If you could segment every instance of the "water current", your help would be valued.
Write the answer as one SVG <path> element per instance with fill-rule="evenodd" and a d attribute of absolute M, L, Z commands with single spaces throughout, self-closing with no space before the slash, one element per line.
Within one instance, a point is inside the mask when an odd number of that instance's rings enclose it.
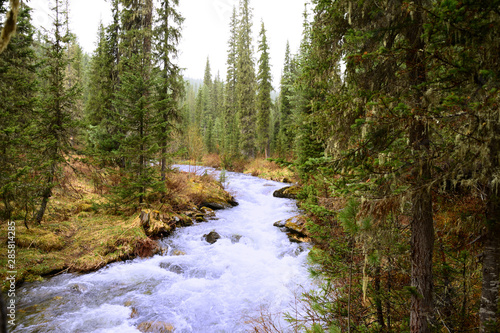
<path fill-rule="evenodd" d="M 257 318 L 261 312 L 278 313 L 290 310 L 296 293 L 313 288 L 308 274 L 306 259 L 309 245 L 291 243 L 285 234 L 273 226 L 274 222 L 292 217 L 298 214 L 294 200 L 273 197 L 273 191 L 287 185 L 242 174 L 227 172 L 225 176 L 226 189 L 233 194 L 240 206 L 217 211 L 215 219 L 177 230 L 173 235 L 160 241 L 166 252 L 147 259 L 138 259 L 111 264 L 100 270 L 89 274 L 63 274 L 43 281 L 21 286 L 18 291 L 18 325 L 13 332 L 108 332 L 125 333 L 140 332 L 138 328 L 144 322 L 161 322 L 175 328 L 175 332 L 213 333 L 218 332 L 233 333 L 251 331 L 251 320 Z M 202 236 L 215 230 L 221 237 L 215 244 L 209 244 Z M 218 172 L 211 169 L 176 166 L 184 171 L 208 172 L 220 177 Z"/>

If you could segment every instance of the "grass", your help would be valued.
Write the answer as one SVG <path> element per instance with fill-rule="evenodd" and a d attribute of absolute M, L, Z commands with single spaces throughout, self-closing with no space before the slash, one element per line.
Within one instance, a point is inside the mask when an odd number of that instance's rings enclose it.
<path fill-rule="evenodd" d="M 62 272 L 89 272 L 100 268 L 109 263 L 139 257 L 147 257 L 160 250 L 153 239 L 158 237 L 153 230 L 147 235 L 138 216 L 141 210 L 154 213 L 151 221 L 155 228 L 162 225 L 170 230 L 183 226 L 192 224 L 191 219 L 212 213 L 201 206 L 205 202 L 229 202 L 232 198 L 217 181 L 208 175 L 202 176 L 179 172 L 171 172 L 166 182 L 167 194 L 164 198 L 154 193 L 149 194 L 153 199 L 157 195 L 159 200 L 150 202 L 149 206 L 138 210 L 127 206 L 112 209 L 105 205 L 109 191 L 116 179 L 106 179 L 106 171 L 100 174 L 99 187 L 95 184 L 96 174 L 85 163 L 75 162 L 71 168 L 65 169 L 61 181 L 49 203 L 45 217 L 41 225 L 28 224 L 29 230 L 25 227 L 23 221 L 16 221 L 16 260 L 17 282 L 31 282 Z M 7 269 L 8 259 L 4 254 L 0 259 L 0 277 L 4 282 L 8 271 L 13 269 Z M 0 230 L 0 242 L 7 245 L 8 237 L 7 223 L 2 223 Z M 2 287 L 6 287 L 5 281 Z"/>
<path fill-rule="evenodd" d="M 269 161 L 265 159 L 255 159 L 250 162 L 245 168 L 244 173 L 246 173 L 262 178 L 276 181 L 289 183 L 296 182 L 296 176 L 292 170 L 287 167 L 280 166 L 274 162 Z"/>
<path fill-rule="evenodd" d="M 204 155 L 201 160 L 201 165 L 218 169 L 225 169 L 230 171 L 246 173 L 258 177 L 270 180 L 289 183 L 293 183 L 298 181 L 296 174 L 288 167 L 284 165 L 279 165 L 275 162 L 262 158 L 251 159 L 239 158 L 229 158 L 213 153 Z M 186 161 L 179 161 L 178 164 L 190 164 Z"/>

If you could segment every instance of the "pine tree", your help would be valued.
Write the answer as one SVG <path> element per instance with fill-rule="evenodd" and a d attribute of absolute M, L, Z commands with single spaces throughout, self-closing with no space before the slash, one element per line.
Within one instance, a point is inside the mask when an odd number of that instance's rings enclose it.
<path fill-rule="evenodd" d="M 269 155 L 270 145 L 270 114 L 272 105 L 271 96 L 272 86 L 271 81 L 272 81 L 270 68 L 269 49 L 267 42 L 266 31 L 264 26 L 264 22 L 262 22 L 261 27 L 259 45 L 259 52 L 261 53 L 258 64 L 259 64 L 259 69 L 257 79 L 258 83 L 257 92 L 257 128 L 259 147 L 259 152 L 264 151 L 266 159 Z"/>
<path fill-rule="evenodd" d="M 236 88 L 237 104 L 238 108 L 240 136 L 239 145 L 240 150 L 243 155 L 249 157 L 255 157 L 256 149 L 256 127 L 255 129 L 256 117 L 255 101 L 256 83 L 252 46 L 252 14 L 249 5 L 249 0 L 241 0 L 240 5 L 240 11 L 237 46 Z"/>

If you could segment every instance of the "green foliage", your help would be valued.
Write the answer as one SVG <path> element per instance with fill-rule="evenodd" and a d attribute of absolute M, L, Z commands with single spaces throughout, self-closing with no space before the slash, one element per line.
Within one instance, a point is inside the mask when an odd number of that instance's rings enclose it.
<path fill-rule="evenodd" d="M 45 183 L 42 190 L 40 207 L 35 218 L 38 223 L 42 221 L 48 201 L 52 194 L 61 167 L 72 148 L 71 136 L 75 126 L 73 110 L 80 90 L 77 84 L 71 86 L 66 83 L 66 69 L 69 64 L 69 60 L 66 51 L 70 41 L 69 31 L 65 31 L 66 22 L 61 18 L 65 13 L 62 9 L 62 2 L 57 0 L 53 9 L 55 18 L 53 25 L 53 36 L 46 36 L 43 48 L 43 60 L 44 66 L 40 74 L 41 81 L 40 98 L 40 106 L 37 116 L 36 137 L 44 140 L 36 140 L 36 148 L 41 154 L 36 162 L 40 165 L 40 173 Z"/>
<path fill-rule="evenodd" d="M 240 6 L 237 46 L 236 81 L 236 88 L 237 106 L 239 122 L 239 149 L 244 156 L 251 157 L 256 157 L 256 131 L 255 127 L 256 121 L 255 101 L 256 81 L 252 48 L 252 10 L 249 4 L 249 0 L 240 0 Z"/>
<path fill-rule="evenodd" d="M 262 21 L 261 27 L 259 45 L 259 51 L 261 54 L 258 62 L 259 68 L 257 78 L 258 83 L 257 92 L 257 132 L 259 153 L 265 152 L 266 157 L 268 156 L 270 148 L 270 113 L 272 105 L 271 96 L 272 87 L 271 80 L 272 80 L 270 70 L 269 47 L 267 43 L 266 30 Z"/>
<path fill-rule="evenodd" d="M 20 9 L 17 25 L 17 33 L 11 40 L 8 46 L 0 56 L 0 98 L 2 102 L 0 109 L 0 199 L 4 203 L 0 214 L 1 218 L 10 219 L 13 215 L 24 211 L 22 218 L 27 217 L 33 211 L 40 180 L 32 175 L 37 165 L 34 161 L 34 155 L 38 153 L 33 147 L 35 119 L 35 113 L 37 86 L 37 61 L 33 47 L 33 39 L 34 29 L 31 23 L 31 9 L 24 5 Z"/>

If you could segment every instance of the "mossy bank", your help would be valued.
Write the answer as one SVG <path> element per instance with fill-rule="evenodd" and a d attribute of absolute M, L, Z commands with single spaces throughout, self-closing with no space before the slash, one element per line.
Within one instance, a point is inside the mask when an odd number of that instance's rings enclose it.
<path fill-rule="evenodd" d="M 233 197 L 225 191 L 219 182 L 209 175 L 199 176 L 181 172 L 171 171 L 167 181 L 167 194 L 160 195 L 151 193 L 159 199 L 139 207 L 108 205 L 105 193 L 96 190 L 92 183 L 92 177 L 85 176 L 85 172 L 70 176 L 69 186 L 58 186 L 48 208 L 48 214 L 39 226 L 29 221 L 26 228 L 24 220 L 15 220 L 15 242 L 16 246 L 15 267 L 17 283 L 34 281 L 63 272 L 87 272 L 95 270 L 113 262 L 141 257 L 148 257 L 163 250 L 157 246 L 156 239 L 167 236 L 177 228 L 191 225 L 195 222 L 202 222 L 214 215 L 212 208 L 224 208 L 236 205 Z M 0 275 L 4 282 L 8 271 L 14 270 L 8 267 L 8 259 L 5 246 L 0 261 Z M 1 223 L 0 240 L 3 244 L 8 244 L 8 230 L 7 223 Z"/>

